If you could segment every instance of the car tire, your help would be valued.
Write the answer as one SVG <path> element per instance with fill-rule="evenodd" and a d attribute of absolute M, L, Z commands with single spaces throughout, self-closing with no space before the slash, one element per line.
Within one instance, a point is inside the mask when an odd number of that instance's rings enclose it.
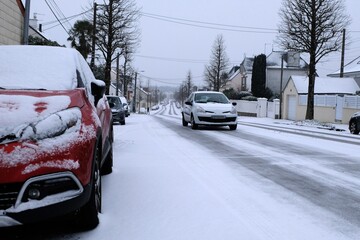
<path fill-rule="evenodd" d="M 92 172 L 91 188 L 91 192 L 89 201 L 80 209 L 76 216 L 76 224 L 78 228 L 85 230 L 90 230 L 95 228 L 99 224 L 99 220 L 98 213 L 101 212 L 101 180 L 100 167 L 101 151 L 98 143 L 94 155 L 94 164 Z"/>
<path fill-rule="evenodd" d="M 112 146 L 111 146 L 107 156 L 102 167 L 101 168 L 101 175 L 107 175 L 111 173 L 112 173 L 113 161 L 113 150 Z"/>
<path fill-rule="evenodd" d="M 349 127 L 350 133 L 355 134 L 359 134 L 359 130 L 357 129 L 357 125 L 355 121 L 353 121 L 351 122 Z"/>
<path fill-rule="evenodd" d="M 125 119 L 124 121 L 120 121 L 121 126 L 122 125 L 125 125 Z"/>
<path fill-rule="evenodd" d="M 184 126 L 184 127 L 188 126 L 188 122 L 186 120 L 185 122 L 184 116 L 182 113 L 182 126 Z"/>
<path fill-rule="evenodd" d="M 192 129 L 198 129 L 198 124 L 195 123 L 195 120 L 192 114 L 191 119 L 191 125 Z"/>
<path fill-rule="evenodd" d="M 237 128 L 237 124 L 233 125 L 229 125 L 230 130 L 236 130 Z"/>

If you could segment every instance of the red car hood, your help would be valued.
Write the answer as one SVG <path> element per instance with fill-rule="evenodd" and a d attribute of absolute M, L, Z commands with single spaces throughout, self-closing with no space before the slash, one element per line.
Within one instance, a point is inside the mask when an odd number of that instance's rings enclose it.
<path fill-rule="evenodd" d="M 0 90 L 0 168 L 2 173 L 0 176 L 0 182 L 5 181 L 19 181 L 27 179 L 31 175 L 38 171 L 36 174 L 46 173 L 47 169 L 54 169 L 51 171 L 56 171 L 56 169 L 79 169 L 80 167 L 78 160 L 84 155 L 85 149 L 81 144 L 97 136 L 93 126 L 86 122 L 82 121 L 81 115 L 81 111 L 88 112 L 92 111 L 85 106 L 91 105 L 85 103 L 86 99 L 84 89 L 77 89 L 66 91 L 8 91 Z M 29 129 L 29 126 L 35 126 L 38 122 L 42 123 L 44 119 L 53 119 L 54 113 L 64 120 L 65 124 L 68 128 L 66 134 L 57 135 L 43 140 L 34 141 L 30 139 L 23 139 L 23 135 L 19 135 L 22 129 Z M 56 127 L 52 122 L 47 120 L 48 125 Z M 91 113 L 90 115 L 86 118 L 92 118 Z M 72 119 L 80 119 L 75 122 Z M 85 107 L 86 109 L 80 110 Z"/>
<path fill-rule="evenodd" d="M 18 90 L 14 91 L 4 90 L 0 90 L 0 137 L 10 133 L 14 131 L 23 125 L 26 125 L 40 120 L 50 115 L 73 106 L 81 107 L 84 102 L 79 101 L 80 97 L 75 97 L 73 96 L 78 95 L 81 90 L 61 91 L 22 91 Z"/>

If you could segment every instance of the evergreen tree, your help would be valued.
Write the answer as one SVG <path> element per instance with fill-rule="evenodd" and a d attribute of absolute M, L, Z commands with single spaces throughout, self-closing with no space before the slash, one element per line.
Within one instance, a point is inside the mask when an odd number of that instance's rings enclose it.
<path fill-rule="evenodd" d="M 89 21 L 85 20 L 78 20 L 74 25 L 70 31 L 70 37 L 66 40 L 71 41 L 71 46 L 73 47 L 80 52 L 82 56 L 86 59 L 91 51 L 92 51 L 91 46 L 92 34 L 93 30 L 93 26 Z"/>
<path fill-rule="evenodd" d="M 266 82 L 266 55 L 262 54 L 254 57 L 253 67 L 251 83 L 251 90 L 253 95 L 257 97 L 264 97 L 264 95 L 266 91 L 266 86 L 265 88 Z"/>

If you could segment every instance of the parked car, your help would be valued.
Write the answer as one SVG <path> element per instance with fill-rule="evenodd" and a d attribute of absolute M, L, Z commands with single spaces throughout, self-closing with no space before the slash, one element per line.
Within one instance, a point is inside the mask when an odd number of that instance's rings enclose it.
<path fill-rule="evenodd" d="M 351 117 L 349 121 L 349 129 L 352 134 L 359 134 L 360 130 L 360 112 L 355 112 L 357 113 L 354 113 Z"/>
<path fill-rule="evenodd" d="M 120 97 L 120 99 L 122 103 L 125 110 L 125 115 L 127 118 L 130 114 L 129 104 L 128 103 L 126 98 L 124 97 Z"/>
<path fill-rule="evenodd" d="M 105 83 L 95 79 L 86 61 L 76 50 L 62 47 L 36 46 L 0 46 L 0 227 L 5 227 L 43 221 L 63 215 L 71 216 L 75 225 L 83 229 L 91 229 L 96 227 L 99 222 L 98 213 L 101 209 L 101 174 L 111 173 L 113 161 L 112 150 L 113 135 L 111 111 L 105 96 Z"/>
<path fill-rule="evenodd" d="M 113 122 L 118 122 L 122 125 L 125 125 L 125 110 L 119 96 L 108 95 L 107 98 L 112 112 Z"/>
<path fill-rule="evenodd" d="M 197 129 L 199 125 L 225 126 L 229 126 L 231 130 L 236 130 L 237 126 L 237 112 L 235 107 L 236 103 L 231 103 L 228 99 L 224 94 L 220 92 L 208 91 L 201 91 L 197 92 L 194 92 L 186 99 L 184 108 L 182 110 L 182 125 L 187 126 L 190 122 L 193 129 Z"/>
<path fill-rule="evenodd" d="M 159 110 L 159 108 L 160 108 L 158 104 L 153 106 L 152 106 L 151 110 Z"/>

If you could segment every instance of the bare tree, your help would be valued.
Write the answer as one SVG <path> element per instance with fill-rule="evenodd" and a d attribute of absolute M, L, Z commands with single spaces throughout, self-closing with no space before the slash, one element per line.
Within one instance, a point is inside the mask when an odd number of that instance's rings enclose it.
<path fill-rule="evenodd" d="M 222 35 L 218 35 L 213 46 L 212 53 L 209 65 L 205 67 L 205 80 L 208 84 L 209 87 L 215 91 L 220 91 L 221 88 L 225 86 L 228 80 L 228 77 L 226 71 L 228 67 L 229 61 L 229 60 L 226 53 L 226 49 L 224 43 L 223 37 Z"/>
<path fill-rule="evenodd" d="M 349 16 L 345 14 L 345 9 L 343 0 L 283 0 L 282 7 L 280 10 L 280 15 L 282 22 L 279 28 L 279 42 L 285 49 L 300 52 L 308 53 L 310 57 L 309 69 L 308 78 L 309 76 L 308 97 L 308 101 L 306 115 L 306 119 L 314 119 L 314 92 L 316 72 L 316 65 L 323 57 L 332 52 L 340 50 L 342 41 L 341 37 L 341 33 L 350 22 Z"/>
<path fill-rule="evenodd" d="M 194 86 L 192 79 L 192 75 L 190 70 L 189 69 L 187 76 L 185 86 L 186 86 L 186 90 L 187 91 L 186 93 L 188 97 L 191 94 L 192 90 L 192 89 Z"/>
<path fill-rule="evenodd" d="M 105 60 L 105 69 L 104 80 L 106 84 L 106 93 L 108 93 L 111 79 L 111 68 L 112 62 L 116 59 L 117 55 L 124 56 L 125 51 L 128 59 L 129 49 L 137 45 L 139 38 L 139 31 L 137 27 L 137 21 L 139 17 L 139 11 L 134 0 L 110 0 L 106 1 L 104 0 L 104 4 L 100 7 L 97 15 L 96 34 L 97 39 L 96 43 L 97 47 L 102 53 Z M 126 77 L 126 72 L 124 72 L 124 77 Z M 126 66 L 124 70 L 126 71 Z"/>

